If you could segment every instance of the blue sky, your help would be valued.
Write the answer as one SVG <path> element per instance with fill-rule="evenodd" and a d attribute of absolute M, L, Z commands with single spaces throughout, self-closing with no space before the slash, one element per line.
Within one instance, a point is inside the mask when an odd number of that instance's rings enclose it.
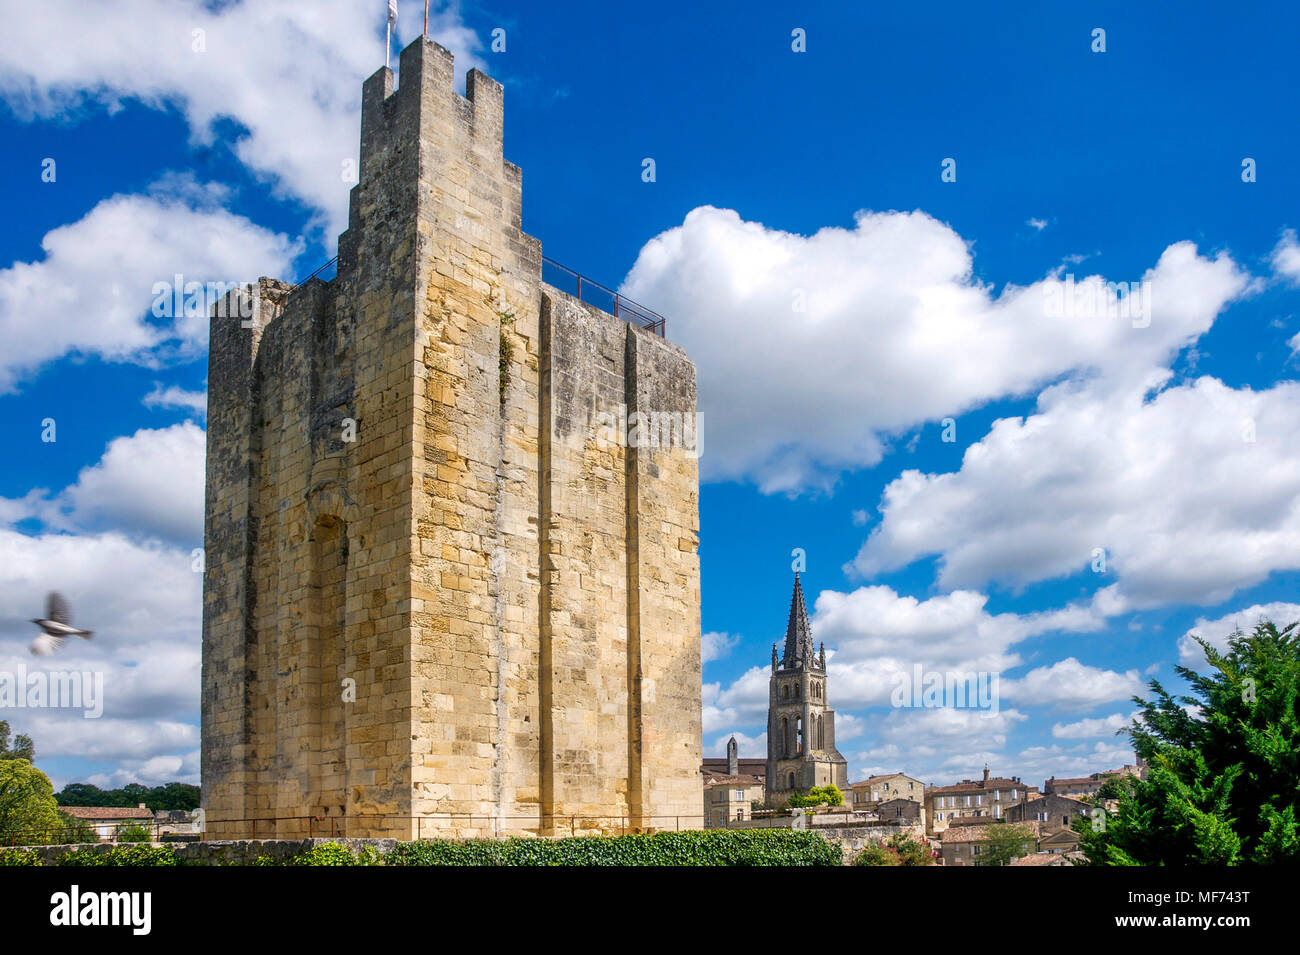
<path fill-rule="evenodd" d="M 706 754 L 737 733 L 747 754 L 761 754 L 769 646 L 785 629 L 792 549 L 803 548 L 814 630 L 832 652 L 831 695 L 852 777 L 896 768 L 941 783 L 990 768 L 1032 780 L 1109 769 L 1129 757 L 1114 731 L 1150 674 L 1170 682 L 1191 628 L 1213 639 L 1265 612 L 1300 617 L 1300 480 L 1295 350 L 1300 341 L 1297 170 L 1295 11 L 1269 4 L 1011 4 L 841 9 L 836 5 L 486 6 L 435 7 L 433 34 L 456 52 L 459 75 L 475 64 L 506 84 L 506 156 L 524 169 L 524 225 L 550 256 L 659 310 L 697 363 L 705 431 L 701 514 Z M 57 1 L 13 10 L 0 63 L 0 172 L 7 184 L 0 247 L 0 437 L 10 452 L 0 476 L 0 670 L 28 662 L 29 625 L 47 589 L 62 588 L 101 641 L 67 649 L 66 661 L 109 669 L 111 695 L 103 720 L 50 711 L 8 717 L 31 729 L 55 782 L 197 779 L 198 582 L 189 555 L 201 542 L 205 323 L 151 316 L 152 285 L 173 275 L 301 277 L 332 255 L 348 194 L 338 168 L 356 152 L 360 81 L 383 62 L 383 3 L 221 3 L 115 0 L 90 7 Z M 891 676 L 914 666 L 998 673 L 1000 713 L 899 710 L 888 705 Z M 1150 322 L 1045 315 L 1044 301 L 1063 277 L 1149 284 Z M 406 0 L 393 50 L 418 32 L 419 5 Z M 43 419 L 56 420 L 57 441 L 41 441 Z M 945 158 L 956 159 L 956 182 L 940 179 Z M 643 159 L 655 159 L 655 182 L 641 181 Z M 792 51 L 793 29 L 806 31 L 806 52 Z M 1256 181 L 1242 182 L 1243 159 L 1255 160 Z"/>

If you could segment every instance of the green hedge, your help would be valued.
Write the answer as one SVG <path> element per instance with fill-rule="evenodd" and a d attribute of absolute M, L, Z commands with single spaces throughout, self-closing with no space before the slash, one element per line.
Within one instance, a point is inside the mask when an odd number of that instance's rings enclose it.
<path fill-rule="evenodd" d="M 841 865 L 842 848 L 811 831 L 767 830 L 712 830 L 604 837 L 577 837 L 554 840 L 522 838 L 504 840 L 432 841 L 401 843 L 391 852 L 381 853 L 374 847 L 363 847 L 357 855 L 336 841 L 319 845 L 278 863 L 268 856 L 259 857 L 254 865 L 331 866 L 383 865 L 402 866 L 769 866 Z M 182 864 L 169 846 L 123 845 L 104 851 L 85 847 L 62 855 L 55 864 L 62 866 L 174 866 Z M 0 866 L 28 866 L 41 864 L 35 852 L 22 849 L 0 849 Z"/>
<path fill-rule="evenodd" d="M 553 840 L 518 838 L 506 840 L 432 841 L 399 844 L 385 859 L 387 865 L 516 866 L 732 866 L 759 865 L 790 866 L 842 864 L 842 850 L 838 844 L 828 842 L 815 833 L 789 830 L 711 830 L 608 837 L 582 837 Z"/>

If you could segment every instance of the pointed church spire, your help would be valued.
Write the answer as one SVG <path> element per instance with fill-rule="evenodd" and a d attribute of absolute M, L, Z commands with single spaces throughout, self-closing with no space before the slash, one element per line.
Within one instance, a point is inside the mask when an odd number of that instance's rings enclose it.
<path fill-rule="evenodd" d="M 785 640 L 785 648 L 782 665 L 789 667 L 810 665 L 813 660 L 813 647 L 804 598 L 799 575 L 796 570 L 794 588 Z"/>

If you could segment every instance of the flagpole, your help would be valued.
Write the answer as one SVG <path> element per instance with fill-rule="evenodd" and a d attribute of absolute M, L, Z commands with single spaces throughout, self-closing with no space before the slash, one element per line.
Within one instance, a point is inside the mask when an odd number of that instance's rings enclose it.
<path fill-rule="evenodd" d="M 392 27 L 391 20 L 387 22 L 386 41 L 386 51 L 385 62 L 386 68 L 390 68 L 391 46 L 391 29 Z"/>
<path fill-rule="evenodd" d="M 424 26 L 423 35 L 427 37 L 428 29 L 428 22 L 429 0 L 425 0 L 424 5 Z"/>

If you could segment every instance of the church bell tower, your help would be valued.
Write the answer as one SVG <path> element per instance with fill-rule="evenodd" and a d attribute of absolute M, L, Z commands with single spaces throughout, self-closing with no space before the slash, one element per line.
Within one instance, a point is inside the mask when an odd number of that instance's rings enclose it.
<path fill-rule="evenodd" d="M 800 577 L 796 572 L 783 655 L 778 659 L 777 646 L 773 644 L 769 699 L 766 792 L 767 800 L 780 802 L 799 792 L 833 783 L 842 790 L 847 789 L 847 762 L 834 746 L 834 712 L 829 706 L 824 645 L 814 652 Z"/>

